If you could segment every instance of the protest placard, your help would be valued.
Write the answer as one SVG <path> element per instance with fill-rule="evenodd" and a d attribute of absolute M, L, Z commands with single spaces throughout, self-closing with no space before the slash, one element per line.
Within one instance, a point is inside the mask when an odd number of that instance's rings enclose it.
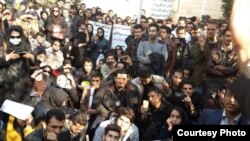
<path fill-rule="evenodd" d="M 30 106 L 19 103 L 9 100 L 5 100 L 0 110 L 13 116 L 17 118 L 22 120 L 26 120 L 26 118 L 30 115 L 34 108 Z"/>
<path fill-rule="evenodd" d="M 124 50 L 124 52 L 127 47 L 126 42 L 125 44 L 125 40 L 131 33 L 131 28 L 130 26 L 120 25 L 114 24 L 113 27 L 112 42 L 112 47 L 113 49 L 118 45 L 122 46 L 123 50 Z"/>
<path fill-rule="evenodd" d="M 153 0 L 152 3 L 151 13 L 151 17 L 153 17 L 155 19 L 166 19 L 169 15 L 170 17 L 171 11 L 172 13 L 172 8 L 174 1 L 175 0 Z"/>

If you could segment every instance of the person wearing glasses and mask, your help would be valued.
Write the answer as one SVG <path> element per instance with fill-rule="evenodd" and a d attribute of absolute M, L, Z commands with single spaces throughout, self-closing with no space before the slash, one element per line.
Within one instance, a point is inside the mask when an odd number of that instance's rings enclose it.
<path fill-rule="evenodd" d="M 18 26 L 13 26 L 9 28 L 8 29 L 5 35 L 3 46 L 3 56 L 0 60 L 0 87 L 1 87 L 0 91 L 2 95 L 0 99 L 0 105 L 6 99 L 15 100 L 13 101 L 28 103 L 29 101 L 29 93 L 31 92 L 29 71 L 30 62 L 33 62 L 34 58 L 34 57 L 30 52 L 30 45 L 27 40 L 27 39 L 24 34 L 23 31 L 22 27 Z"/>

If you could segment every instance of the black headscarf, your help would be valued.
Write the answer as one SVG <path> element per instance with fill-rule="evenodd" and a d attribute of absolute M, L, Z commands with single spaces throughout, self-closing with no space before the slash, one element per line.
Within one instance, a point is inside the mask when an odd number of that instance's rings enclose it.
<path fill-rule="evenodd" d="M 30 50 L 30 44 L 29 44 L 27 39 L 25 35 L 24 34 L 22 27 L 17 25 L 12 25 L 14 26 L 9 27 L 6 32 L 5 37 L 5 41 L 7 44 L 7 54 L 11 53 L 12 51 L 21 52 L 26 51 L 24 52 L 29 52 Z M 10 35 L 12 31 L 16 31 L 20 33 L 21 39 L 21 43 L 18 45 L 13 45 L 13 44 L 9 42 L 10 38 Z"/>

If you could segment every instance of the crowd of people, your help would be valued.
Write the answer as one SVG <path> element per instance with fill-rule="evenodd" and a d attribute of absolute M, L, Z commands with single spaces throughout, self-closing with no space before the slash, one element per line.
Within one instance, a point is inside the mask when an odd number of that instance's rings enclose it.
<path fill-rule="evenodd" d="M 240 75 L 240 65 L 238 59 L 242 57 L 238 55 L 237 44 L 232 41 L 232 33 L 228 20 L 215 20 L 208 16 L 204 18 L 196 17 L 180 17 L 176 22 L 169 18 L 159 20 L 146 16 L 142 13 L 139 22 L 131 17 L 121 18 L 111 10 L 105 12 L 99 7 L 87 8 L 84 3 L 78 4 L 71 0 L 58 0 L 52 5 L 42 5 L 32 0 L 19 3 L 17 9 L 9 8 L 4 0 L 0 0 L 0 92 L 0 106 L 7 99 L 34 107 L 33 111 L 25 121 L 3 112 L 0 113 L 1 137 L 8 141 L 43 141 L 47 140 L 56 141 L 119 141 L 164 140 L 172 140 L 172 130 L 174 125 L 250 125 L 250 119 L 241 108 L 235 90 L 231 91 L 231 87 Z M 118 45 L 111 49 L 112 38 L 106 39 L 104 35 L 105 31 L 102 27 L 98 27 L 95 35 L 93 25 L 88 21 L 93 21 L 111 25 L 117 24 L 131 27 L 131 33 L 125 41 L 127 48 Z"/>

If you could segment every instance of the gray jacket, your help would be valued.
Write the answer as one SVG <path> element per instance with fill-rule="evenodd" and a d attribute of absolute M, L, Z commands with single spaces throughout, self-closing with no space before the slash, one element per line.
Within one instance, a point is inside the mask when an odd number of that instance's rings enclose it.
<path fill-rule="evenodd" d="M 125 135 L 124 138 L 119 140 L 120 141 L 139 141 L 139 132 L 137 127 L 133 124 L 132 123 Z M 104 134 L 104 130 L 106 126 L 112 123 L 112 121 L 111 120 L 107 120 L 102 122 L 101 123 L 97 129 L 96 129 L 93 141 L 102 141 L 102 138 Z"/>

